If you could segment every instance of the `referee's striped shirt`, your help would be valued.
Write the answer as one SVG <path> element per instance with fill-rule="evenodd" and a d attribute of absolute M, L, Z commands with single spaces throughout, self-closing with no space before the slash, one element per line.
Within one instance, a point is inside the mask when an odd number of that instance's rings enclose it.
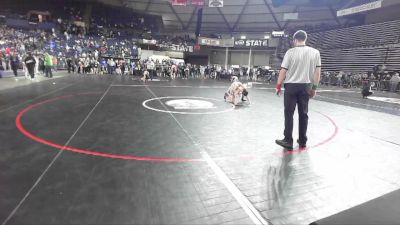
<path fill-rule="evenodd" d="M 287 70 L 286 78 L 284 83 L 312 83 L 313 78 L 317 67 L 321 67 L 321 62 L 320 53 L 318 50 L 308 46 L 298 46 L 288 50 L 285 55 L 283 61 L 281 65 L 282 68 Z"/>

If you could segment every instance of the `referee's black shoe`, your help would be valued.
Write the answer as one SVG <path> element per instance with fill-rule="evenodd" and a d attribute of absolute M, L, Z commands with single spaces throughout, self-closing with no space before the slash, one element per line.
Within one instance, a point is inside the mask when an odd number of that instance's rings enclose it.
<path fill-rule="evenodd" d="M 298 143 L 300 148 L 306 148 L 306 143 L 299 142 L 301 141 L 298 139 L 297 142 Z"/>
<path fill-rule="evenodd" d="M 293 143 L 292 141 L 288 141 L 288 140 L 283 139 L 281 140 L 276 140 L 275 143 L 279 145 L 288 150 L 293 150 Z"/>

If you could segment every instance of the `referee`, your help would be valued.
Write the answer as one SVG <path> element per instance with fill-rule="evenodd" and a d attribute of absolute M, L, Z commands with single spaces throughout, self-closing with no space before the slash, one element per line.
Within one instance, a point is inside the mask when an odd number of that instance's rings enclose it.
<path fill-rule="evenodd" d="M 293 117 L 296 106 L 298 107 L 299 123 L 299 138 L 297 142 L 300 148 L 305 148 L 307 143 L 308 107 L 309 99 L 315 96 L 320 79 L 321 67 L 321 60 L 319 50 L 306 46 L 307 34 L 304 30 L 299 30 L 294 34 L 293 39 L 294 47 L 288 50 L 285 55 L 282 63 L 276 88 L 276 95 L 281 95 L 282 82 L 284 85 L 285 90 L 284 95 L 284 108 L 285 122 L 284 139 L 280 140 L 276 140 L 276 144 L 281 146 L 288 150 L 293 150 L 293 139 L 292 135 L 293 129 Z"/>

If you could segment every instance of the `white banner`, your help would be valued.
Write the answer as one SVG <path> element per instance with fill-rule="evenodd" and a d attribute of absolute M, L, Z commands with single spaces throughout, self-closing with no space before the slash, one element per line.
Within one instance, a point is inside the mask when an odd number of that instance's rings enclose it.
<path fill-rule="evenodd" d="M 272 31 L 272 37 L 284 37 L 285 35 L 285 31 Z"/>
<path fill-rule="evenodd" d="M 377 1 L 369 3 L 354 7 L 337 11 L 337 15 L 338 17 L 347 15 L 354 14 L 358 13 L 375 9 L 383 7 L 382 6 L 382 1 L 380 0 L 378 1 Z"/>
<path fill-rule="evenodd" d="M 193 46 L 184 45 L 172 44 L 157 44 L 157 46 L 165 50 L 180 52 L 193 52 Z"/>
<path fill-rule="evenodd" d="M 220 47 L 234 47 L 234 39 L 232 38 L 228 39 L 228 38 L 224 39 L 221 39 L 221 42 Z"/>
<path fill-rule="evenodd" d="M 156 45 L 157 43 L 157 41 L 155 40 L 151 40 L 143 39 L 142 38 L 141 43 L 149 45 Z"/>
<path fill-rule="evenodd" d="M 221 39 L 210 38 L 200 37 L 198 39 L 198 44 L 203 45 L 211 46 L 215 46 L 217 47 L 221 46 Z"/>
<path fill-rule="evenodd" d="M 248 39 L 246 40 L 236 40 L 235 43 L 235 47 L 268 47 L 268 40 L 264 39 Z"/>
<path fill-rule="evenodd" d="M 184 53 L 182 52 L 174 52 L 168 51 L 170 52 L 166 52 L 166 56 L 170 56 L 168 57 L 173 58 L 183 59 L 184 57 Z"/>
<path fill-rule="evenodd" d="M 209 7 L 223 7 L 224 4 L 222 3 L 224 3 L 223 0 L 209 0 Z"/>

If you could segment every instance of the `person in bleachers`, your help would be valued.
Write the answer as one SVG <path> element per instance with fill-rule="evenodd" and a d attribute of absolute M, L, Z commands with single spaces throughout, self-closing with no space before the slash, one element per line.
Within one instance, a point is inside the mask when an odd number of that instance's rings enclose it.
<path fill-rule="evenodd" d="M 390 80 L 390 91 L 392 92 L 396 92 L 399 86 L 400 80 L 399 73 L 395 73 Z"/>

